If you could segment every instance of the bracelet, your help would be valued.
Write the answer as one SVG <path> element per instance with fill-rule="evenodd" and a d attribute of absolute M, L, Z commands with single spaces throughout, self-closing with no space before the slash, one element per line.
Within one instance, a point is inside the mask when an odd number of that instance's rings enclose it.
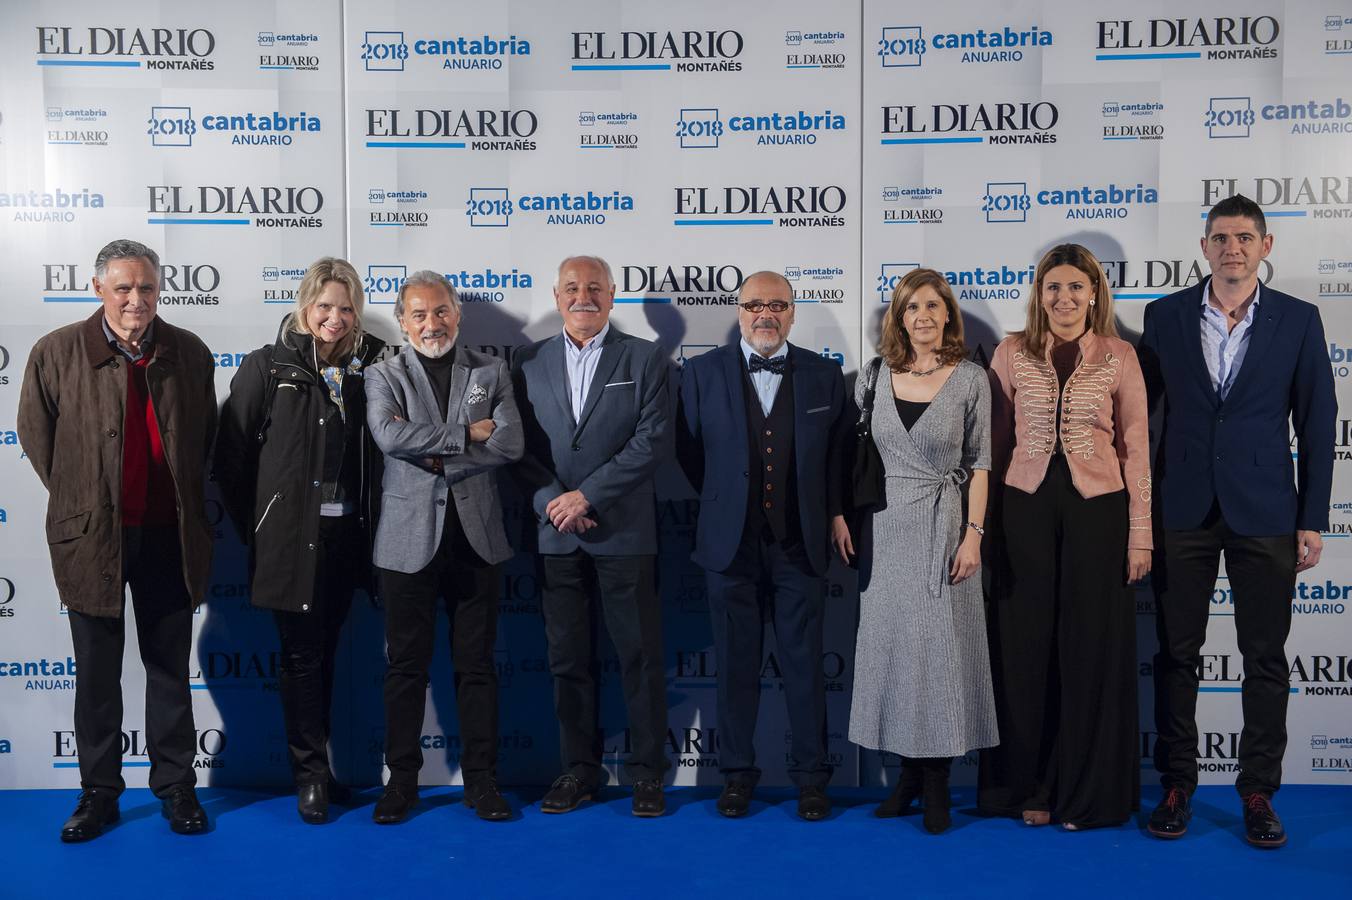
<path fill-rule="evenodd" d="M 964 527 L 973 530 L 980 536 L 984 536 L 986 529 L 975 523 L 969 521 L 964 523 Z"/>

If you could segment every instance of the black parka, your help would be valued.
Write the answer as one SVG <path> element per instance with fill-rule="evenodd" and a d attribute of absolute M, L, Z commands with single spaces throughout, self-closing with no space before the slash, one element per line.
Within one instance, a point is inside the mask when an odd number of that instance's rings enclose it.
<path fill-rule="evenodd" d="M 360 487 L 356 501 L 366 563 L 356 567 L 363 575 L 356 586 L 371 591 L 369 552 L 379 505 L 380 457 L 365 424 L 364 373 L 385 348 L 383 341 L 364 333 L 353 355 L 360 365 L 349 365 L 342 384 L 345 413 L 341 420 L 321 374 L 313 337 L 289 330 L 290 316 L 284 320 L 275 342 L 248 354 L 232 380 L 230 394 L 222 409 L 214 457 L 213 478 L 218 484 L 224 505 L 240 537 L 249 548 L 251 600 L 255 606 L 299 612 L 309 610 L 313 597 L 325 448 L 324 428 L 343 421 L 345 452 L 357 452 Z"/>

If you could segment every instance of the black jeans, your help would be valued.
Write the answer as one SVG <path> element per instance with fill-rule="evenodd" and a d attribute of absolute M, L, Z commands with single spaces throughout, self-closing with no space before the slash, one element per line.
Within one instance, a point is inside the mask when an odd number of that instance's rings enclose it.
<path fill-rule="evenodd" d="M 763 536 L 746 535 L 730 567 L 723 572 L 705 572 L 718 674 L 717 689 L 720 770 L 726 779 L 756 783 L 761 771 L 756 766 L 754 740 L 761 689 L 764 623 L 768 619 L 773 624 L 790 726 L 789 774 L 795 785 L 825 787 L 833 772 L 827 760 L 826 711 L 823 666 L 824 580 L 812 572 L 801 541 L 775 542 L 767 528 Z"/>
<path fill-rule="evenodd" d="M 564 772 L 573 774 L 585 785 L 595 787 L 601 783 L 602 736 L 598 730 L 597 619 L 591 598 L 598 592 L 607 630 L 618 656 L 629 726 L 631 751 L 624 767 L 630 781 L 660 779 L 670 764 L 665 753 L 667 711 L 660 600 L 655 589 L 655 559 L 652 555 L 624 556 L 592 556 L 580 550 L 570 554 L 542 555 L 542 605 Z"/>
<path fill-rule="evenodd" d="M 347 616 L 361 565 L 365 565 L 363 542 L 355 514 L 338 517 L 320 516 L 313 594 L 307 611 L 273 610 L 281 642 L 280 685 L 290 763 L 296 785 L 325 784 L 332 778 L 328 750 L 330 734 L 335 659 L 340 632 Z"/>
<path fill-rule="evenodd" d="M 434 641 L 438 596 L 444 598 L 450 622 L 450 639 L 461 744 L 460 766 L 466 786 L 486 777 L 495 777 L 498 745 L 498 680 L 493 658 L 500 587 L 500 566 L 484 562 L 465 542 L 456 522 L 448 522 L 439 548 L 427 566 L 413 575 L 380 568 L 381 590 L 386 606 L 386 635 L 388 666 L 383 684 L 386 719 L 386 757 L 390 784 L 415 788 L 423 760 L 421 734 Z"/>
<path fill-rule="evenodd" d="M 177 525 L 123 528 L 123 582 L 131 587 L 138 643 L 145 672 L 145 741 L 150 762 L 149 784 L 156 796 L 163 796 L 174 786 L 196 784 L 194 767 L 196 737 L 189 683 L 189 661 L 194 607 L 185 585 Z M 120 793 L 126 786 L 121 774 L 123 707 L 121 680 L 126 618 L 90 616 L 71 610 L 68 615 L 77 669 L 74 726 L 83 789 L 98 788 Z"/>
<path fill-rule="evenodd" d="M 1165 788 L 1177 787 L 1192 793 L 1198 782 L 1196 707 L 1201 659 L 1220 556 L 1223 551 L 1234 600 L 1237 644 L 1243 659 L 1242 706 L 1244 724 L 1239 743 L 1239 773 L 1235 784 L 1241 794 L 1276 792 L 1281 784 L 1281 764 L 1286 745 L 1286 714 L 1289 697 L 1289 670 L 1284 647 L 1291 623 L 1296 557 L 1294 534 L 1252 538 L 1236 534 L 1226 524 L 1217 505 L 1200 528 L 1166 532 L 1152 579 L 1156 597 L 1156 625 L 1160 648 L 1154 659 L 1156 731 L 1155 764 Z"/>

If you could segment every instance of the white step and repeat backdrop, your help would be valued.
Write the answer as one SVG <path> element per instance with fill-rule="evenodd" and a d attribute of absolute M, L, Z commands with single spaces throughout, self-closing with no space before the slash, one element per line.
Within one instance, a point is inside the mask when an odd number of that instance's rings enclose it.
<path fill-rule="evenodd" d="M 45 494 L 19 448 L 13 422 L 28 349 L 44 332 L 93 313 L 92 257 L 109 238 L 134 237 L 160 250 L 164 263 L 161 314 L 201 335 L 216 355 L 220 397 L 245 354 L 272 339 L 308 263 L 326 253 L 348 257 L 365 277 L 371 329 L 397 341 L 391 308 L 401 277 L 421 267 L 445 272 L 465 298 L 464 343 L 501 356 L 559 329 L 550 290 L 557 261 L 577 252 L 605 255 L 618 279 L 616 324 L 662 343 L 677 364 L 735 336 L 734 293 L 745 275 L 762 268 L 785 272 L 802 303 L 792 338 L 853 372 L 869 354 L 891 285 L 918 263 L 944 270 L 963 303 L 973 357 L 984 362 L 1003 333 L 1020 324 L 1036 258 L 1054 242 L 1082 241 L 1102 258 L 1117 289 L 1124 328 L 1138 327 L 1144 302 L 1196 282 L 1206 271 L 1197 246 L 1206 207 L 1237 190 L 1262 203 L 1277 241 L 1265 278 L 1322 306 L 1340 392 L 1352 362 L 1352 6 L 1346 1 L 1188 4 L 1024 2 L 939 7 L 913 2 L 619 3 L 318 2 L 157 3 L 129 0 L 115 9 L 85 2 L 9 2 L 0 17 L 0 578 L 0 787 L 69 787 L 79 784 L 71 720 L 74 663 L 44 544 Z M 209 784 L 287 783 L 271 616 L 250 608 L 242 551 L 213 501 L 218 560 L 192 652 L 200 766 Z M 1294 602 L 1288 781 L 1352 784 L 1352 616 L 1352 475 L 1344 417 L 1326 561 L 1299 582 Z M 687 558 L 698 507 L 674 469 L 661 475 L 661 569 L 671 710 L 669 748 L 677 784 L 717 781 L 713 659 L 702 576 Z M 502 688 L 501 775 L 507 783 L 546 783 L 557 771 L 557 745 L 533 561 L 523 556 L 506 566 L 496 655 Z M 344 779 L 373 783 L 382 777 L 381 616 L 358 596 L 346 634 L 336 699 L 335 763 Z M 1224 576 L 1217 586 L 1199 712 L 1204 780 L 1232 780 L 1241 721 L 1230 593 Z M 856 596 L 848 572 L 832 572 L 825 672 L 837 784 L 888 782 L 895 762 L 846 742 Z M 449 662 L 442 643 L 427 700 L 424 783 L 457 782 L 459 747 Z M 768 782 L 785 782 L 786 719 L 772 644 L 767 651 L 759 744 Z M 125 767 L 133 785 L 147 767 L 138 658 L 126 657 Z M 627 748 L 615 661 L 608 653 L 603 663 L 606 764 L 617 765 Z M 1150 768 L 1152 607 L 1145 591 L 1139 595 L 1143 767 Z"/>

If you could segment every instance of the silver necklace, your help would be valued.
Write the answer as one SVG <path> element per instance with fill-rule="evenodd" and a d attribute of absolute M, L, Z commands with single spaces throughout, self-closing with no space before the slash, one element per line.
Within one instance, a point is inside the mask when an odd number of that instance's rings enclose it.
<path fill-rule="evenodd" d="M 942 362 L 927 370 L 919 371 L 912 369 L 905 370 L 906 373 L 914 377 L 926 377 L 933 374 L 938 371 L 943 367 Z"/>

